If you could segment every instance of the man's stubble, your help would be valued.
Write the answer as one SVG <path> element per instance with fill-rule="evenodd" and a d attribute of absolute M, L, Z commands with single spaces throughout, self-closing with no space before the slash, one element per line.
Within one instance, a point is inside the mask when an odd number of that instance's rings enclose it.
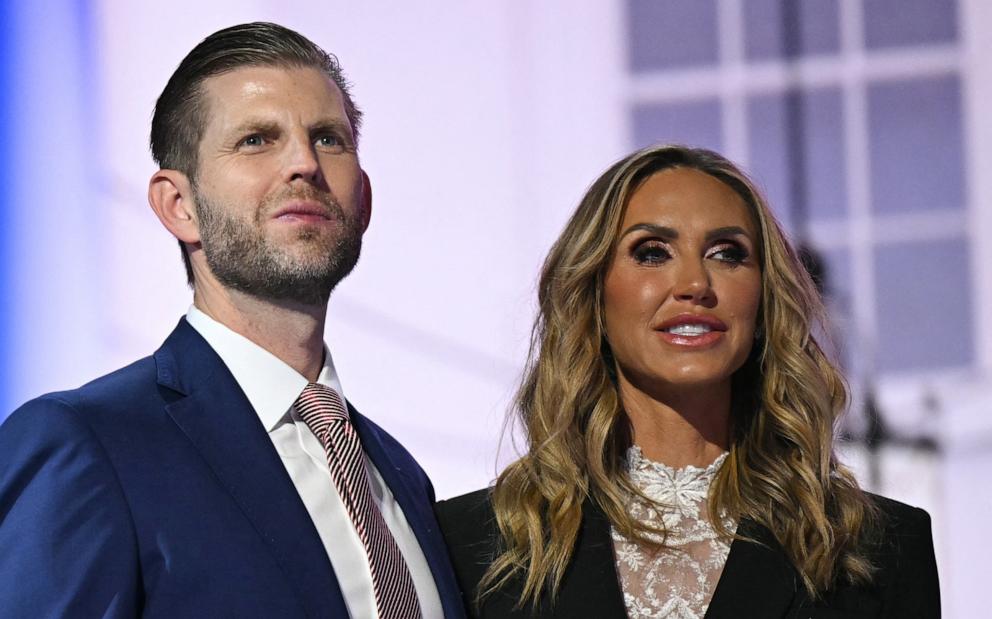
<path fill-rule="evenodd" d="M 193 192 L 199 224 L 201 243 L 209 267 L 221 285 L 256 297 L 272 301 L 288 301 L 308 305 L 325 304 L 333 288 L 350 273 L 359 259 L 363 229 L 358 221 L 348 218 L 342 208 L 332 198 L 309 187 L 268 198 L 259 205 L 252 222 L 237 218 L 231 209 L 209 199 L 194 186 Z M 307 245 L 304 257 L 299 257 L 292 251 L 274 244 L 263 232 L 264 215 L 278 204 L 294 198 L 320 202 L 327 209 L 329 217 L 341 225 L 332 233 L 304 226 L 295 234 L 296 245 Z"/>

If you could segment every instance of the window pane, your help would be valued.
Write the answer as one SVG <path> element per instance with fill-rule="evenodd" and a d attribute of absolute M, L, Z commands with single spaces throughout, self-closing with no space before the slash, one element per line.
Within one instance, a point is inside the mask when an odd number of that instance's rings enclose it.
<path fill-rule="evenodd" d="M 838 218 L 845 216 L 847 200 L 843 134 L 843 110 L 840 90 L 832 87 L 801 92 L 776 93 L 753 96 L 748 100 L 747 109 L 750 166 L 756 178 L 766 190 L 773 209 L 790 227 L 798 224 L 796 217 L 805 215 L 806 221 Z"/>
<path fill-rule="evenodd" d="M 878 213 L 895 213 L 924 210 L 957 209 L 965 206 L 963 169 L 961 101 L 960 82 L 957 75 L 872 84 L 868 90 L 869 120 L 869 147 L 873 209 Z"/>
<path fill-rule="evenodd" d="M 637 148 L 661 142 L 670 143 L 679 143 L 691 146 L 708 148 L 718 151 L 722 150 L 722 137 L 720 103 L 715 99 L 663 104 L 644 104 L 636 106 L 633 110 L 633 140 Z"/>
<path fill-rule="evenodd" d="M 957 0 L 864 0 L 864 13 L 865 45 L 871 49 L 912 45 L 917 44 L 954 42 L 957 38 Z"/>
<path fill-rule="evenodd" d="M 634 72 L 715 64 L 719 58 L 716 0 L 627 0 L 630 64 Z"/>
<path fill-rule="evenodd" d="M 823 264 L 824 303 L 827 309 L 827 341 L 821 343 L 833 358 L 840 361 L 847 373 L 854 374 L 860 370 L 857 346 L 861 340 L 856 336 L 851 303 L 852 280 L 850 251 L 846 249 L 832 249 L 834 250 L 817 252 Z"/>
<path fill-rule="evenodd" d="M 750 60 L 763 60 L 775 58 L 790 58 L 799 56 L 836 53 L 839 49 L 839 9 L 837 0 L 748 0 L 742 3 L 744 18 L 746 57 Z"/>
<path fill-rule="evenodd" d="M 971 304 L 971 278 L 967 239 L 957 239 L 881 245 L 875 248 L 876 321 L 878 329 L 878 368 L 882 371 L 923 370 L 965 366 L 973 360 L 973 334 Z"/>

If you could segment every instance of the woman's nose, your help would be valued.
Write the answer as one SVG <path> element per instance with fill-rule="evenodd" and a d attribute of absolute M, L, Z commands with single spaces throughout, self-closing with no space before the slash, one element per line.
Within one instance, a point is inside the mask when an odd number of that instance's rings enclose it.
<path fill-rule="evenodd" d="M 686 261 L 679 265 L 677 279 L 673 291 L 673 296 L 677 299 L 698 304 L 703 304 L 712 300 L 714 297 L 709 274 L 702 262 L 692 261 Z"/>

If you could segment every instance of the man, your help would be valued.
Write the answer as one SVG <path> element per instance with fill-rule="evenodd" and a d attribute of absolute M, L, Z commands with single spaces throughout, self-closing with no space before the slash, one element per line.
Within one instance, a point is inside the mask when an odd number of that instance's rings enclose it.
<path fill-rule="evenodd" d="M 196 46 L 177 68 L 155 106 L 150 144 L 160 168 L 149 183 L 149 203 L 165 227 L 179 240 L 195 302 L 158 352 L 76 390 L 42 396 L 15 411 L 0 429 L 0 614 L 4 617 L 461 617 L 461 601 L 432 511 L 433 493 L 429 480 L 410 455 L 384 431 L 344 403 L 332 360 L 322 340 L 330 290 L 354 267 L 371 211 L 370 185 L 356 155 L 360 117 L 336 60 L 301 35 L 275 24 L 253 23 L 218 31 Z"/>

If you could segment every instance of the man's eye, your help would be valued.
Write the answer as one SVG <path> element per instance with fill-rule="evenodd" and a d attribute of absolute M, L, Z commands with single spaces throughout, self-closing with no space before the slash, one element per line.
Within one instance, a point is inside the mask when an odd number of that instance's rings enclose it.
<path fill-rule="evenodd" d="M 322 147 L 337 147 L 342 145 L 341 140 L 337 136 L 333 135 L 322 135 L 317 138 L 317 144 Z"/>
<path fill-rule="evenodd" d="M 656 243 L 646 243 L 634 248 L 633 255 L 635 261 L 641 264 L 656 264 L 664 262 L 672 256 L 665 247 Z"/>
<path fill-rule="evenodd" d="M 242 146 L 250 146 L 252 147 L 264 145 L 264 140 L 262 136 L 258 135 L 250 135 L 242 140 Z"/>

